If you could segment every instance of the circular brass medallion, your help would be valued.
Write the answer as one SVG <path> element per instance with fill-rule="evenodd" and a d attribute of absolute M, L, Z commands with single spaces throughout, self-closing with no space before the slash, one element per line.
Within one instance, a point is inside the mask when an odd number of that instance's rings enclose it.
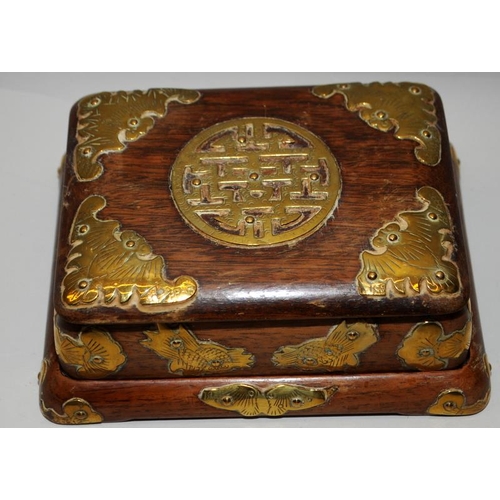
<path fill-rule="evenodd" d="M 337 204 L 341 187 L 340 171 L 337 161 L 323 141 L 307 130 L 297 125 L 280 119 L 257 117 L 235 119 L 214 125 L 204 130 L 189 141 L 179 154 L 172 168 L 171 187 L 174 202 L 186 222 L 196 231 L 208 238 L 223 245 L 253 248 L 293 243 L 308 236 L 320 228 L 332 214 Z"/>

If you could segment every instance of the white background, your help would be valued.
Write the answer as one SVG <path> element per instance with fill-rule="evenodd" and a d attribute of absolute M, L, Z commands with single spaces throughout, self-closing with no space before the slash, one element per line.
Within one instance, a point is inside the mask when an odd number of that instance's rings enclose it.
<path fill-rule="evenodd" d="M 496 74 L 445 73 L 129 73 L 65 73 L 19 74 L 0 74 L 0 132 L 1 154 L 0 216 L 2 221 L 1 257 L 3 284 L 0 288 L 2 313 L 0 364 L 0 427 L 54 427 L 39 412 L 37 376 L 42 359 L 59 196 L 57 171 L 66 146 L 68 116 L 71 106 L 84 95 L 105 90 L 125 90 L 169 87 L 202 89 L 215 88 L 307 85 L 356 81 L 412 81 L 424 83 L 437 90 L 444 103 L 449 135 L 461 161 L 461 180 L 466 224 L 486 349 L 493 371 L 491 403 L 483 412 L 473 416 L 450 418 L 437 417 L 371 416 L 267 418 L 251 419 L 236 418 L 215 420 L 205 419 L 103 423 L 101 427 L 202 427 L 270 428 L 419 427 L 498 427 L 500 423 L 500 339 L 497 332 L 500 289 L 498 202 L 500 171 L 498 156 L 500 109 L 500 76 Z"/>

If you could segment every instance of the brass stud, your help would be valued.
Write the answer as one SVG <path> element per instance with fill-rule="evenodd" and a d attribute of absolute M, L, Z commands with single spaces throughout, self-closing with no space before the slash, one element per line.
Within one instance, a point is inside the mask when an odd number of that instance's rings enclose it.
<path fill-rule="evenodd" d="M 432 212 L 428 214 L 428 218 L 434 221 L 438 219 L 438 218 L 437 214 L 436 214 Z"/>
<path fill-rule="evenodd" d="M 457 406 L 455 402 L 451 401 L 446 401 L 443 406 L 445 410 L 449 410 L 456 409 Z"/>
<path fill-rule="evenodd" d="M 348 332 L 347 333 L 347 338 L 350 340 L 354 340 L 358 338 L 359 336 L 359 332 L 355 331 L 350 331 Z"/>
<path fill-rule="evenodd" d="M 223 405 L 228 406 L 232 404 L 233 400 L 231 396 L 227 395 L 221 398 L 221 401 Z"/>
<path fill-rule="evenodd" d="M 349 84 L 341 84 L 337 86 L 341 89 L 347 89 L 349 88 Z"/>
<path fill-rule="evenodd" d="M 75 417 L 81 420 L 82 420 L 86 419 L 88 415 L 86 411 L 82 410 L 79 410 L 74 413 L 74 415 Z"/>
<path fill-rule="evenodd" d="M 409 91 L 413 94 L 417 95 L 421 93 L 421 89 L 419 87 L 415 86 L 411 86 L 409 89 Z"/>
<path fill-rule="evenodd" d="M 388 116 L 386 112 L 382 110 L 380 110 L 376 112 L 376 117 L 380 119 L 386 119 Z"/>
<path fill-rule="evenodd" d="M 80 281 L 78 285 L 78 286 L 80 289 L 84 289 L 88 287 L 88 283 L 85 281 Z"/>
<path fill-rule="evenodd" d="M 291 402 L 292 406 L 297 407 L 302 406 L 304 403 L 305 402 L 301 399 L 303 398 L 295 397 L 291 399 Z"/>
<path fill-rule="evenodd" d="M 373 281 L 374 280 L 377 278 L 377 273 L 373 272 L 375 271 L 371 271 L 367 273 L 367 277 L 368 279 Z"/>
<path fill-rule="evenodd" d="M 89 105 L 91 105 L 93 107 L 97 106 L 101 101 L 98 97 L 94 97 L 89 101 Z"/>
<path fill-rule="evenodd" d="M 392 242 L 394 242 L 398 240 L 398 235 L 393 233 L 392 233 L 388 235 L 388 240 Z"/>
<path fill-rule="evenodd" d="M 249 224 L 255 223 L 253 222 L 255 221 L 254 217 L 250 216 L 248 216 L 245 218 L 245 222 Z"/>
<path fill-rule="evenodd" d="M 135 127 L 139 124 L 139 120 L 135 118 L 133 118 L 129 120 L 128 123 L 130 126 Z"/>
<path fill-rule="evenodd" d="M 425 130 L 422 131 L 422 135 L 426 138 L 428 139 L 432 137 L 432 136 L 431 132 L 425 129 Z"/>
<path fill-rule="evenodd" d="M 91 155 L 92 151 L 92 148 L 90 147 L 86 147 L 81 151 L 82 155 L 87 157 Z"/>
<path fill-rule="evenodd" d="M 238 142 L 243 143 L 247 142 L 246 141 L 246 138 L 242 136 L 241 135 L 238 139 Z"/>
<path fill-rule="evenodd" d="M 87 225 L 81 225 L 78 230 L 79 234 L 84 234 L 88 232 L 89 228 L 89 226 Z"/>
<path fill-rule="evenodd" d="M 172 347 L 177 348 L 181 347 L 183 345 L 183 341 L 180 339 L 176 338 L 171 341 L 170 344 Z"/>
<path fill-rule="evenodd" d="M 126 243 L 126 246 L 130 248 L 134 247 L 136 243 L 136 242 L 132 240 L 128 240 Z"/>
<path fill-rule="evenodd" d="M 434 352 L 429 348 L 424 348 L 419 351 L 419 355 L 423 357 L 427 357 L 431 355 Z"/>
<path fill-rule="evenodd" d="M 258 179 L 259 175 L 258 173 L 254 172 L 249 175 L 250 179 L 254 180 Z"/>
<path fill-rule="evenodd" d="M 192 180 L 192 185 L 197 186 L 201 185 L 201 180 L 198 178 Z"/>
<path fill-rule="evenodd" d="M 104 362 L 104 358 L 98 355 L 97 355 L 92 358 L 92 362 L 96 363 L 97 364 L 102 364 Z"/>
<path fill-rule="evenodd" d="M 319 179 L 319 175 L 317 173 L 313 173 L 312 175 L 311 173 L 310 179 L 314 181 L 315 181 Z"/>
<path fill-rule="evenodd" d="M 445 277 L 445 275 L 443 271 L 439 270 L 440 271 L 436 271 L 435 274 L 436 278 L 440 279 L 438 280 L 443 280 Z"/>

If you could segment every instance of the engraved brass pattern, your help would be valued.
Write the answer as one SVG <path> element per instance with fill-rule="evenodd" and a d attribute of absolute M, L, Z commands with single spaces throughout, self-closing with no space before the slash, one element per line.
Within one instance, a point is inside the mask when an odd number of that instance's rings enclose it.
<path fill-rule="evenodd" d="M 165 272 L 165 263 L 163 257 L 154 255 L 150 246 L 142 236 L 131 230 L 121 231 L 119 222 L 111 220 L 101 220 L 96 217 L 97 213 L 105 207 L 106 201 L 102 196 L 89 196 L 80 206 L 73 222 L 70 237 L 72 248 L 69 254 L 62 286 L 62 298 L 67 305 L 77 307 L 88 307 L 94 305 L 112 306 L 117 302 L 134 304 L 141 310 L 150 310 L 150 306 L 158 306 L 165 307 L 186 302 L 196 294 L 197 286 L 193 278 L 184 275 L 173 281 L 167 281 L 164 276 Z"/>
<path fill-rule="evenodd" d="M 313 89 L 313 95 L 326 99 L 340 93 L 344 97 L 346 108 L 352 112 L 358 112 L 361 119 L 371 127 L 384 132 L 394 130 L 394 134 L 398 139 L 411 140 L 418 143 L 414 150 L 416 158 L 422 163 L 431 166 L 436 166 L 441 161 L 441 135 L 436 125 L 437 121 L 436 110 L 434 105 L 435 97 L 433 90 L 426 85 L 404 82 L 400 83 L 372 83 L 368 84 L 354 83 L 318 86 Z"/>
<path fill-rule="evenodd" d="M 407 334 L 397 352 L 397 354 L 401 360 L 406 366 L 420 370 L 437 370 L 446 369 L 450 359 L 456 359 L 463 355 L 470 347 L 472 332 L 472 320 L 470 316 L 463 329 L 454 332 L 448 335 L 445 334 L 442 324 L 438 322 L 426 322 L 418 324 Z"/>
<path fill-rule="evenodd" d="M 40 371 L 37 378 L 38 380 L 38 384 L 41 385 L 44 383 L 46 375 L 48 370 L 49 364 L 50 363 L 48 358 L 43 358 L 41 366 Z"/>
<path fill-rule="evenodd" d="M 229 348 L 211 341 L 201 341 L 190 331 L 181 324 L 177 329 L 164 324 L 157 324 L 158 331 L 148 331 L 143 332 L 149 338 L 140 342 L 143 346 L 153 351 L 159 356 L 168 361 L 168 371 L 173 374 L 184 375 L 199 375 L 252 367 L 254 360 L 254 356 L 248 353 L 242 348 Z"/>
<path fill-rule="evenodd" d="M 468 406 L 466 404 L 466 398 L 464 393 L 461 389 L 452 388 L 441 392 L 434 403 L 428 408 L 427 413 L 432 415 L 455 416 L 473 415 L 483 410 L 488 404 L 490 397 L 490 391 L 489 389 L 484 398 L 480 399 L 473 404 Z"/>
<path fill-rule="evenodd" d="M 81 181 L 91 181 L 96 179 L 103 173 L 103 167 L 100 161 L 102 155 L 124 151 L 128 143 L 139 139 L 152 129 L 155 123 L 155 119 L 166 115 L 168 104 L 173 101 L 183 104 L 190 104 L 196 102 L 200 97 L 200 93 L 192 90 L 170 89 L 151 89 L 146 91 L 121 92 L 105 92 L 89 96 L 81 100 L 78 105 L 78 120 L 76 136 L 78 143 L 75 149 L 73 160 L 76 177 Z"/>
<path fill-rule="evenodd" d="M 171 175 L 171 186 L 174 202 L 188 225 L 203 236 L 223 245 L 251 248 L 275 245 L 291 244 L 310 235 L 324 225 L 337 206 L 341 188 L 340 170 L 336 159 L 322 140 L 307 130 L 295 124 L 280 119 L 256 117 L 235 119 L 211 126 L 193 138 L 184 148 L 175 161 Z"/>
<path fill-rule="evenodd" d="M 77 372 L 82 378 L 95 379 L 105 378 L 109 375 L 118 372 L 126 363 L 127 359 L 120 344 L 114 340 L 108 332 L 102 328 L 90 327 L 82 330 L 77 339 L 61 332 L 54 319 L 54 328 L 55 350 L 61 362 L 75 366 Z"/>
<path fill-rule="evenodd" d="M 40 406 L 42 411 L 47 418 L 53 422 L 59 424 L 84 424 L 99 423 L 103 421 L 103 418 L 101 414 L 93 409 L 91 405 L 86 400 L 79 398 L 71 398 L 62 405 L 63 414 L 57 413 L 54 409 L 46 407 L 42 399 L 40 402 Z"/>
<path fill-rule="evenodd" d="M 333 394 L 337 391 L 338 387 L 331 387 L 323 389 L 311 388 L 288 384 L 279 384 L 264 390 L 249 384 L 230 384 L 223 386 L 203 389 L 199 395 L 200 400 L 209 405 L 219 409 L 238 412 L 242 415 L 251 417 L 260 415 L 273 416 L 280 416 L 290 411 L 297 411 L 309 409 L 323 404 L 329 400 Z"/>
<path fill-rule="evenodd" d="M 361 256 L 362 268 L 357 277 L 359 294 L 369 296 L 390 296 L 391 292 L 395 294 L 408 295 L 428 292 L 432 294 L 454 294 L 460 291 L 459 270 L 451 258 L 453 247 L 452 226 L 449 214 L 441 194 L 432 187 L 421 187 L 417 192 L 417 198 L 425 205 L 421 211 L 410 211 L 400 213 L 396 221 L 387 224 L 370 240 L 375 251 L 362 251 Z"/>
<path fill-rule="evenodd" d="M 291 367 L 297 367 L 303 370 L 318 370 L 337 371 L 351 366 L 358 366 L 360 362 L 359 355 L 378 341 L 376 326 L 364 323 L 356 323 L 348 325 L 345 321 L 333 327 L 326 337 L 309 340 L 298 345 L 283 346 L 274 353 L 272 360 L 274 364 L 282 368 Z"/>

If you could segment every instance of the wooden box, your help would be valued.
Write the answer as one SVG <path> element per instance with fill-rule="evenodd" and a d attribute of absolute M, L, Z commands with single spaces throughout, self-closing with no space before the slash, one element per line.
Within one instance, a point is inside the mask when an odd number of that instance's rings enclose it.
<path fill-rule="evenodd" d="M 482 341 L 460 205 L 457 162 L 450 147 L 441 100 L 429 86 L 410 83 L 355 83 L 310 87 L 196 91 L 171 89 L 125 92 L 104 92 L 83 98 L 71 110 L 67 153 L 62 178 L 61 204 L 51 309 L 40 381 L 41 412 L 54 423 L 69 424 L 171 418 L 348 414 L 467 415 L 482 411 L 489 399 L 489 368 Z"/>

